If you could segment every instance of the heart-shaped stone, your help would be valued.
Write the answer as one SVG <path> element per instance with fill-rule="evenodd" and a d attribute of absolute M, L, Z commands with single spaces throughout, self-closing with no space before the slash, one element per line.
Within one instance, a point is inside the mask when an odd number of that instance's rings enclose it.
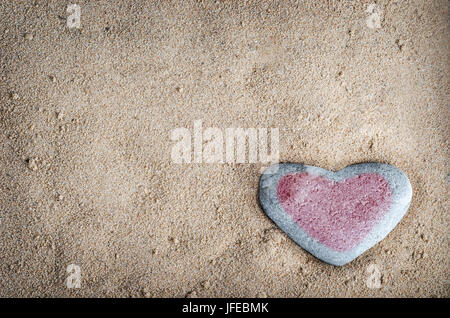
<path fill-rule="evenodd" d="M 407 211 L 412 197 L 412 189 L 408 178 L 404 173 L 392 165 L 377 163 L 364 163 L 351 165 L 337 172 L 328 171 L 321 168 L 296 163 L 280 163 L 272 166 L 265 170 L 260 180 L 259 189 L 259 200 L 264 211 L 274 222 L 300 246 L 321 260 L 333 265 L 343 265 L 351 261 L 369 249 L 385 237 L 392 231 Z"/>

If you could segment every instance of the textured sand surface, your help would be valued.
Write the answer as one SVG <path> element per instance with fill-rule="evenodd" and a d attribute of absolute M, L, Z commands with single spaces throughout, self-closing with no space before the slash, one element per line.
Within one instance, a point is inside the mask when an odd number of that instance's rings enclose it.
<path fill-rule="evenodd" d="M 189 1 L 172 2 L 114 1 L 77 1 L 81 8 L 81 29 L 66 27 L 68 1 L 1 1 L 0 6 L 0 296 L 200 297 L 233 296 L 305 297 L 310 296 L 388 296 L 449 297 L 448 231 L 449 39 L 448 1 L 376 1 L 382 16 L 380 27 L 371 28 L 366 10 L 372 2 L 322 1 L 299 2 Z M 379 161 L 395 165 L 407 174 L 413 186 L 413 199 L 407 215 L 387 238 L 351 263 L 339 269 L 320 262 L 289 240 L 266 216 L 256 202 L 261 164 L 174 164 L 171 158 L 171 131 L 178 127 L 192 128 L 194 120 L 202 120 L 205 127 L 278 127 L 280 131 L 280 160 L 299 162 L 334 170 L 362 161 Z M 66 288 L 67 266 L 74 263 L 81 267 L 81 289 Z M 368 288 L 370 264 L 376 264 L 381 271 L 381 289 Z"/>

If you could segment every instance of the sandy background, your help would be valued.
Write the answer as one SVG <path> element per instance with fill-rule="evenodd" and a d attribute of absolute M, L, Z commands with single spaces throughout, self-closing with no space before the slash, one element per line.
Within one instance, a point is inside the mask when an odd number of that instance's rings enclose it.
<path fill-rule="evenodd" d="M 4 1 L 0 1 L 0 98 L 0 296 L 201 297 L 232 296 L 267 297 L 352 296 L 374 297 L 385 296 L 449 297 L 448 168 L 449 101 L 449 14 L 447 1 L 376 1 L 382 13 L 381 28 L 371 30 L 366 23 L 368 2 L 326 1 L 295 2 L 193 1 L 174 2 L 114 1 L 75 2 L 81 6 L 81 30 L 66 27 L 68 1 Z M 350 264 L 338 269 L 320 262 L 284 236 L 259 208 L 256 195 L 260 164 L 173 164 L 170 155 L 170 132 L 178 126 L 192 129 L 193 121 L 202 119 L 205 127 L 280 127 L 280 160 L 300 162 L 335 170 L 360 161 L 380 161 L 396 165 L 408 175 L 414 188 L 412 205 L 404 219 L 386 239 Z M 67 265 L 76 264 L 81 267 L 82 284 L 80 289 L 66 288 Z M 368 265 L 375 264 L 381 269 L 382 289 L 367 288 Z"/>

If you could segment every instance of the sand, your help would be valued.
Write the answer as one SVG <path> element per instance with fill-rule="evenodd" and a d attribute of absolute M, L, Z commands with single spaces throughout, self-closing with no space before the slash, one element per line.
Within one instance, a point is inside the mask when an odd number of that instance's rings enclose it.
<path fill-rule="evenodd" d="M 7 297 L 313 297 L 449 297 L 448 234 L 448 198 L 449 72 L 448 1 L 377 1 L 375 10 L 371 2 L 305 1 L 296 2 L 242 1 L 182 1 L 178 2 L 108 1 L 75 2 L 81 7 L 81 28 L 69 28 L 66 23 L 68 1 L 0 1 L 0 77 L 0 296 Z M 171 157 L 171 132 L 178 127 L 192 128 L 195 120 L 202 120 L 204 127 L 272 127 L 279 128 L 280 160 L 304 163 L 335 171 L 355 162 L 376 161 L 395 165 L 409 176 L 413 189 L 412 205 L 401 223 L 380 243 L 343 268 L 322 263 L 296 245 L 269 220 L 257 203 L 257 189 L 262 163 L 203 163 L 175 164 Z M 67 288 L 68 265 L 80 266 L 80 288 Z"/>

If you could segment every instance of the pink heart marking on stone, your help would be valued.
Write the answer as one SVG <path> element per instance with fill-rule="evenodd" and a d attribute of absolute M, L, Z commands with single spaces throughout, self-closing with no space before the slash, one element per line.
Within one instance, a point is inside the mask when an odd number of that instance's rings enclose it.
<path fill-rule="evenodd" d="M 306 233 L 331 249 L 342 252 L 351 249 L 360 243 L 370 231 L 382 218 L 390 208 L 392 199 L 391 191 L 388 183 L 381 175 L 374 173 L 365 173 L 337 182 L 323 177 L 302 172 L 288 174 L 282 177 L 277 184 L 277 195 L 282 207 Z"/>

